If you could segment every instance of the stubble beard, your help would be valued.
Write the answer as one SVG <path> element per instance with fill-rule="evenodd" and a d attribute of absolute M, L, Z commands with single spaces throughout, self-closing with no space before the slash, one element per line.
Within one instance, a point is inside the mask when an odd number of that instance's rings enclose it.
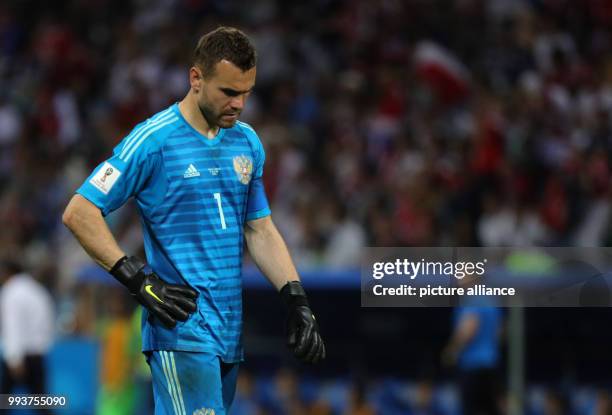
<path fill-rule="evenodd" d="M 199 102 L 197 104 L 201 114 L 207 122 L 210 128 L 218 127 L 223 128 L 229 128 L 234 127 L 235 121 L 226 122 L 221 118 L 222 114 L 218 114 L 211 108 L 207 105 Z"/>

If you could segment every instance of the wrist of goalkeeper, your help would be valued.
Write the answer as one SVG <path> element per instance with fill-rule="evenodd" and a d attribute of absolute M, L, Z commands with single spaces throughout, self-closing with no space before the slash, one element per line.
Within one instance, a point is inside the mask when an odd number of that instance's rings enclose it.
<path fill-rule="evenodd" d="M 145 277 L 144 269 L 146 265 L 140 258 L 133 256 L 130 257 L 124 256 L 117 261 L 114 266 L 110 269 L 109 273 L 122 284 L 127 287 L 130 293 L 135 293 L 142 284 Z"/>
<path fill-rule="evenodd" d="M 121 283 L 126 286 L 131 295 L 143 306 L 147 309 L 152 317 L 156 318 L 168 328 L 174 328 L 178 321 L 186 321 L 191 313 L 195 311 L 197 306 L 195 301 L 198 295 L 197 291 L 185 285 L 168 284 L 151 271 L 142 260 L 134 256 L 130 257 L 124 256 L 108 271 Z"/>
<path fill-rule="evenodd" d="M 284 303 L 287 307 L 292 308 L 298 306 L 304 306 L 309 307 L 309 303 L 307 298 L 306 293 L 300 281 L 288 281 L 281 289 L 279 293 Z"/>
<path fill-rule="evenodd" d="M 297 358 L 308 363 L 316 363 L 325 358 L 326 352 L 324 343 L 321 337 L 318 324 L 311 309 L 304 289 L 299 281 L 289 281 L 280 289 L 280 295 L 288 310 L 288 315 L 286 324 L 287 334 L 287 344 Z"/>

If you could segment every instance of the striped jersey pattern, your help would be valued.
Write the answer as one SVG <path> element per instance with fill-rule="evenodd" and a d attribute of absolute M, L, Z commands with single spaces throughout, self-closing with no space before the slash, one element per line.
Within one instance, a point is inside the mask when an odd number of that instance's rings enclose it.
<path fill-rule="evenodd" d="M 104 215 L 123 205 L 130 197 L 134 197 L 140 215 L 148 264 L 161 278 L 170 283 L 188 284 L 199 292 L 198 310 L 186 321 L 170 331 L 143 312 L 143 350 L 169 350 L 204 351 L 218 354 L 226 363 L 242 360 L 242 282 L 243 228 L 246 221 L 261 218 L 270 214 L 262 183 L 263 166 L 265 158 L 263 147 L 254 130 L 245 123 L 238 122 L 230 129 L 220 129 L 215 139 L 208 139 L 189 126 L 175 104 L 135 127 L 115 149 L 112 156 L 95 169 L 77 192 L 99 207 Z"/>

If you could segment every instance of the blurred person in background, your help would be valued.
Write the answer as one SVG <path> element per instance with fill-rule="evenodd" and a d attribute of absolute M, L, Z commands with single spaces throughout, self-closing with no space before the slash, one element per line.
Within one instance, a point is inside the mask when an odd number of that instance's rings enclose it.
<path fill-rule="evenodd" d="M 416 415 L 443 415 L 444 411 L 439 408 L 434 398 L 435 388 L 435 384 L 433 380 L 428 378 L 424 378 L 415 383 L 414 393 L 411 400 L 411 414 Z"/>
<path fill-rule="evenodd" d="M 153 406 L 154 402 L 152 384 L 151 372 L 145 357 L 142 353 L 142 339 L 140 334 L 142 317 L 142 307 L 136 307 L 132 314 L 130 323 L 131 327 L 129 346 L 129 358 L 132 362 L 134 369 L 133 375 L 134 381 L 134 390 L 135 394 L 134 401 L 135 405 L 133 415 L 148 415 L 154 412 Z"/>
<path fill-rule="evenodd" d="M 259 397 L 257 396 L 255 383 L 256 381 L 251 373 L 243 369 L 238 375 L 236 395 L 232 408 L 232 411 L 237 414 L 246 415 L 263 415 L 264 413 L 260 407 L 258 401 Z"/>
<path fill-rule="evenodd" d="M 55 315 L 54 303 L 50 294 L 46 288 L 29 274 L 24 269 L 16 260 L 2 260 L 0 264 L 0 281 L 2 285 L 0 293 L 0 316 L 1 321 L 0 332 L 2 348 L 2 379 L 0 393 L 5 394 L 14 393 L 16 387 L 26 387 L 29 394 L 42 394 L 46 392 L 46 377 L 45 356 L 53 343 Z"/>
<path fill-rule="evenodd" d="M 572 412 L 571 407 L 570 400 L 566 393 L 561 392 L 556 390 L 548 390 L 545 395 L 543 409 L 543 415 L 566 415 Z M 599 415 L 597 412 L 593 415 Z"/>
<path fill-rule="evenodd" d="M 145 308 L 142 321 L 143 348 L 152 370 L 156 413 L 211 411 L 226 414 L 234 397 L 239 362 L 243 360 L 242 337 L 242 258 L 244 242 L 258 267 L 278 291 L 287 308 L 287 343 L 296 357 L 307 363 L 316 363 L 325 357 L 325 348 L 304 290 L 285 243 L 273 222 L 262 179 L 265 153 L 258 136 L 252 128 L 238 119 L 255 84 L 256 52 L 248 37 L 236 28 L 220 27 L 200 37 L 189 70 L 190 89 L 185 97 L 137 126 L 116 148 L 112 156 L 98 166 L 77 191 L 65 209 L 63 221 L 94 260 L 125 286 L 133 297 Z M 125 204 L 131 196 L 136 199 L 143 226 L 145 248 L 150 266 L 137 257 L 125 255 L 103 217 Z"/>
<path fill-rule="evenodd" d="M 344 415 L 375 415 L 374 409 L 367 399 L 367 386 L 364 380 L 356 380 L 349 391 L 349 399 L 348 406 L 343 414 Z"/>
<path fill-rule="evenodd" d="M 300 378 L 294 369 L 287 367 L 281 367 L 275 374 L 271 381 L 271 383 L 262 395 L 261 405 L 266 413 L 273 415 L 304 415 L 308 414 L 308 409 L 300 393 Z"/>
<path fill-rule="evenodd" d="M 134 355 L 132 348 L 132 324 L 129 304 L 124 291 L 114 286 L 107 290 L 105 297 L 109 299 L 104 304 L 107 308 L 106 313 L 107 317 L 99 323 L 99 329 L 101 340 L 101 385 L 98 397 L 97 415 L 134 415 L 136 401 L 135 384 L 131 381 L 134 377 L 137 365 L 140 361 Z"/>
<path fill-rule="evenodd" d="M 462 401 L 463 413 L 473 415 L 493 415 L 502 413 L 500 401 L 501 397 L 497 370 L 500 360 L 499 340 L 503 323 L 501 310 L 490 297 L 478 296 L 466 296 L 461 299 L 461 305 L 455 308 L 453 314 L 453 330 L 450 340 L 444 349 L 442 355 L 443 364 L 449 367 L 456 367 Z M 478 283 L 480 277 L 468 275 L 459 280 L 460 286 L 466 289 Z"/>
<path fill-rule="evenodd" d="M 594 411 L 594 415 L 612 415 L 612 400 L 609 391 L 605 389 L 603 389 L 599 391 L 598 390 L 596 398 Z"/>

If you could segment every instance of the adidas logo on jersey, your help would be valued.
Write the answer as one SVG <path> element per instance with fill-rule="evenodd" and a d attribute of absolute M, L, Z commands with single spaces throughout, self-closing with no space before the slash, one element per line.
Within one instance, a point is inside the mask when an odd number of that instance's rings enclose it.
<path fill-rule="evenodd" d="M 193 164 L 190 164 L 186 170 L 184 174 L 184 178 L 187 178 L 196 177 L 200 176 L 200 172 L 197 170 Z"/>

